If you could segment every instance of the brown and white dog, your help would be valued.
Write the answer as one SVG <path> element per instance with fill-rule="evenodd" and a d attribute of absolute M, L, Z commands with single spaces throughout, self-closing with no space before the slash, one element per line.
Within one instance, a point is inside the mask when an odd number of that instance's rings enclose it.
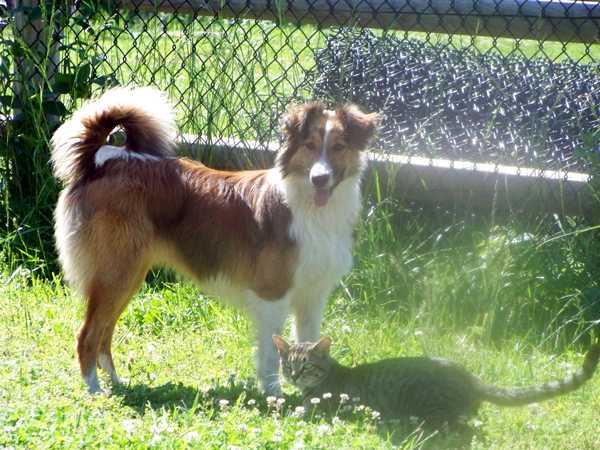
<path fill-rule="evenodd" d="M 81 371 L 90 392 L 101 392 L 95 365 L 107 371 L 114 383 L 119 382 L 111 354 L 111 342 L 116 321 L 152 266 L 168 265 L 197 280 L 210 293 L 214 293 L 248 311 L 256 325 L 258 336 L 258 377 L 267 393 L 279 394 L 278 358 L 270 337 L 280 333 L 290 311 L 295 315 L 295 337 L 300 341 L 313 341 L 319 338 L 322 313 L 328 295 L 351 266 L 352 232 L 360 210 L 360 178 L 366 162 L 361 152 L 375 131 L 376 115 L 362 113 L 355 105 L 328 110 L 319 102 L 290 106 L 283 120 L 284 141 L 276 159 L 275 167 L 269 170 L 228 172 L 211 169 L 196 161 L 175 157 L 173 149 L 174 129 L 170 105 L 160 92 L 150 88 L 116 88 L 82 107 L 55 132 L 52 141 L 52 159 L 55 175 L 66 184 L 56 208 L 56 241 L 66 280 L 88 300 L 85 320 L 78 336 L 77 350 Z M 106 145 L 107 136 L 119 125 L 127 134 L 124 147 Z"/>

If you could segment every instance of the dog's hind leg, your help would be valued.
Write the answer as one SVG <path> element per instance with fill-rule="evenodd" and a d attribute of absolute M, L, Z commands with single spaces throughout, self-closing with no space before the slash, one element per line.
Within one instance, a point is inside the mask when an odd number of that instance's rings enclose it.
<path fill-rule="evenodd" d="M 88 297 L 88 303 L 84 323 L 80 330 L 77 340 L 77 350 L 81 373 L 90 393 L 98 393 L 102 392 L 98 379 L 96 367 L 98 357 L 99 345 L 101 337 L 104 331 L 105 324 L 103 323 L 107 315 L 110 314 L 110 303 L 112 299 L 106 298 L 101 291 L 104 290 L 97 284 L 90 293 Z"/>
<path fill-rule="evenodd" d="M 97 362 L 99 367 L 109 374 L 112 384 L 120 384 L 121 382 L 115 368 L 111 349 L 114 330 L 118 319 L 127 305 L 129 300 L 135 293 L 143 281 L 148 269 L 144 265 L 144 269 L 139 271 L 137 277 L 134 277 L 130 286 L 130 291 L 120 297 L 120 301 L 117 301 L 112 315 L 106 319 L 106 325 L 100 340 Z"/>
<path fill-rule="evenodd" d="M 143 281 L 148 265 L 144 263 L 139 251 L 130 253 L 122 252 L 109 261 L 99 255 L 98 262 L 106 262 L 106 264 L 98 264 L 97 267 L 106 269 L 92 277 L 87 289 L 87 309 L 84 323 L 78 336 L 77 350 L 81 372 L 91 394 L 101 392 L 97 374 L 97 364 L 109 373 L 113 382 L 118 382 L 118 377 L 115 370 L 110 349 L 114 328 L 118 318 L 132 296 Z"/>

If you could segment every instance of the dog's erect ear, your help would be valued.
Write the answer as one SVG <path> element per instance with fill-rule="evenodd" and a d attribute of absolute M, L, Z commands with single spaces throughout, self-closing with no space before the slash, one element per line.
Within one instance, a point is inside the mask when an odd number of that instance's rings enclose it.
<path fill-rule="evenodd" d="M 312 350 L 322 355 L 328 355 L 330 351 L 331 343 L 332 345 L 332 340 L 330 337 L 326 336 L 320 339 L 311 349 Z"/>
<path fill-rule="evenodd" d="M 374 113 L 367 114 L 362 112 L 356 105 L 350 104 L 336 110 L 336 113 L 343 124 L 345 137 L 346 142 L 354 148 L 361 150 L 365 148 L 375 133 L 378 122 L 378 115 Z"/>
<path fill-rule="evenodd" d="M 272 338 L 274 344 L 280 354 L 284 354 L 288 352 L 289 350 L 289 345 L 281 336 L 277 335 L 273 335 Z"/>
<path fill-rule="evenodd" d="M 282 120 L 284 137 L 289 141 L 306 138 L 310 130 L 310 126 L 319 116 L 323 114 L 324 106 L 321 102 L 308 102 L 310 103 L 298 104 L 291 104 L 288 108 Z"/>

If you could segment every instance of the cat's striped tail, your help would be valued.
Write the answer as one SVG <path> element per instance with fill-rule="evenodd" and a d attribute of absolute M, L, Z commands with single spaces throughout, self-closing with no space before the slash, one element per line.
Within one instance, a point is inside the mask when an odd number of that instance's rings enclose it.
<path fill-rule="evenodd" d="M 496 404 L 504 406 L 518 406 L 541 401 L 555 397 L 575 390 L 592 377 L 597 367 L 600 356 L 600 341 L 591 347 L 586 354 L 584 362 L 581 368 L 571 375 L 562 380 L 549 382 L 539 386 L 519 388 L 501 388 L 481 383 L 479 387 L 481 396 L 483 400 Z"/>

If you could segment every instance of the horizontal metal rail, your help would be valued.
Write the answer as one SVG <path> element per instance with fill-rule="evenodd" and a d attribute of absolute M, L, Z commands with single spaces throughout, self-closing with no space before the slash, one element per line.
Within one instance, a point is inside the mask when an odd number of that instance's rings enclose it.
<path fill-rule="evenodd" d="M 324 26 L 360 26 L 451 34 L 460 34 L 569 42 L 600 43 L 600 5 L 598 1 L 571 0 L 363 0 L 347 0 L 335 2 L 324 0 L 299 1 L 295 0 L 214 0 L 210 1 L 196 0 L 127 0 L 118 2 L 121 7 L 146 11 L 165 11 L 224 17 L 277 20 L 294 23 L 314 23 Z"/>

